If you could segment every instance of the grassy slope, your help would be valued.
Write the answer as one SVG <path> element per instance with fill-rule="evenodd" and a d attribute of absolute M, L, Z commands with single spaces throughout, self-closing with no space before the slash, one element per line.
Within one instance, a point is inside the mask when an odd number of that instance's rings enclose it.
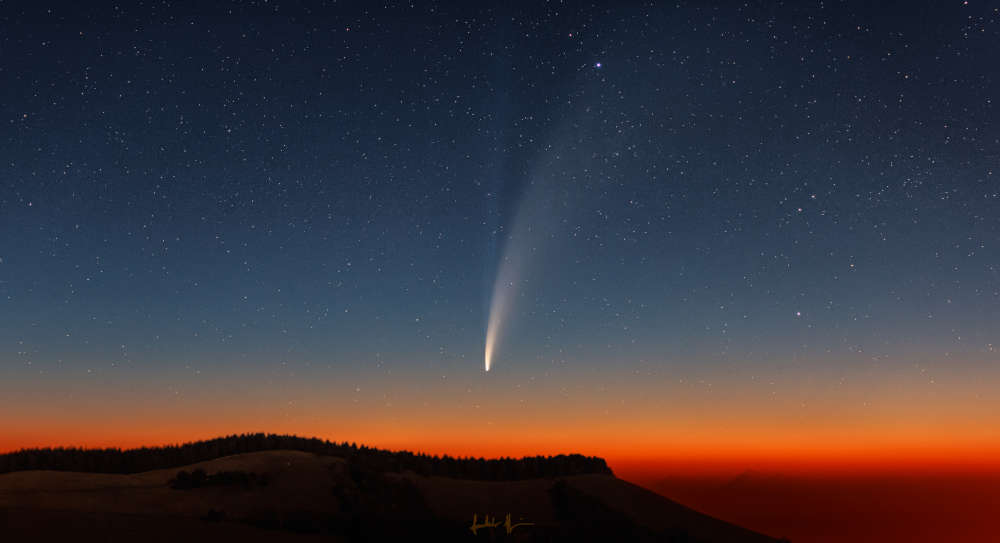
<path fill-rule="evenodd" d="M 230 456 L 186 466 L 187 471 L 200 468 L 211 474 L 218 471 L 245 471 L 270 474 L 268 486 L 247 488 L 208 487 L 185 491 L 170 489 L 167 483 L 179 469 L 159 470 L 129 475 L 42 471 L 17 472 L 0 475 L 0 515 L 5 515 L 13 533 L 30 518 L 42 523 L 43 529 L 65 531 L 67 526 L 80 525 L 82 530 L 113 530 L 121 540 L 147 529 L 177 537 L 189 531 L 203 537 L 239 537 L 253 541 L 259 531 L 272 539 L 310 540 L 306 536 L 259 530 L 230 522 L 214 523 L 197 520 L 212 509 L 225 511 L 228 519 L 244 518 L 268 510 L 279 516 L 305 511 L 320 513 L 337 510 L 338 502 L 331 489 L 337 486 L 352 486 L 344 459 L 296 451 L 266 451 Z M 537 522 L 539 526 L 557 526 L 561 520 L 550 495 L 555 479 L 534 479 L 504 482 L 474 481 L 412 475 L 388 474 L 390 478 L 410 480 L 416 486 L 430 510 L 440 518 L 459 523 L 470 523 L 473 514 L 502 517 L 510 512 L 513 521 Z M 762 543 L 774 540 L 701 514 L 644 489 L 608 475 L 593 474 L 564 477 L 575 496 L 591 496 L 599 512 L 613 511 L 609 518 L 627 519 L 652 530 L 683 530 L 698 540 Z"/>

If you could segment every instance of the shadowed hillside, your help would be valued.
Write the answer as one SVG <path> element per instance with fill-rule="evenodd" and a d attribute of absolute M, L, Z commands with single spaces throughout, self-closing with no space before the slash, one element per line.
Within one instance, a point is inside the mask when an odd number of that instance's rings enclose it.
<path fill-rule="evenodd" d="M 21 470 L 0 474 L 0 535 L 11 540 L 187 541 L 358 541 L 422 540 L 445 541 L 637 541 L 773 543 L 777 540 L 704 515 L 613 476 L 602 460 L 575 455 L 492 460 L 431 457 L 280 436 L 256 434 L 155 449 L 83 451 L 75 449 L 20 451 L 4 458 L 64 469 L 83 464 L 105 472 Z M 255 447 L 264 449 L 176 465 L 184 455 L 209 456 L 228 447 Z M 158 462 L 171 467 L 138 472 L 112 473 Z M 320 449 L 323 453 L 271 448 L 287 443 Z"/>

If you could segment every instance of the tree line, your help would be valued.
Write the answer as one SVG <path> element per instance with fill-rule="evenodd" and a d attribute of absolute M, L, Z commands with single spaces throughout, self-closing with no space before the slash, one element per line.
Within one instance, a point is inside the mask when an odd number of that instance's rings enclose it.
<path fill-rule="evenodd" d="M 518 459 L 506 457 L 494 459 L 430 455 L 405 451 L 389 451 L 346 442 L 338 443 L 320 439 L 278 434 L 253 433 L 235 435 L 177 445 L 128 449 L 41 448 L 25 449 L 0 455 L 0 473 L 28 470 L 49 470 L 123 474 L 178 467 L 230 455 L 271 450 L 293 450 L 348 459 L 354 464 L 376 472 L 398 472 L 411 471 L 420 475 L 465 479 L 502 481 L 592 473 L 613 474 L 604 459 L 576 454 L 526 457 Z"/>

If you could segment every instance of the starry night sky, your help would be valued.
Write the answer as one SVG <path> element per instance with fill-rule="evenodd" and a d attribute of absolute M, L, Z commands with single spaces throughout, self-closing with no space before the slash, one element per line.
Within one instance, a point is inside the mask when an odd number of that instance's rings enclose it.
<path fill-rule="evenodd" d="M 151 444 L 242 431 L 282 431 L 439 452 L 497 454 L 563 451 L 652 458 L 662 454 L 773 455 L 821 451 L 926 450 L 928 442 L 968 450 L 1000 446 L 997 353 L 1000 318 L 1000 125 L 994 100 L 1000 100 L 1000 13 L 985 2 L 646 3 L 473 2 L 396 4 L 267 2 L 206 7 L 183 3 L 5 6 L 0 21 L 0 408 L 5 414 L 0 449 L 53 444 Z M 483 346 L 493 284 L 519 215 L 531 238 L 517 246 L 525 265 L 492 372 L 483 373 Z"/>

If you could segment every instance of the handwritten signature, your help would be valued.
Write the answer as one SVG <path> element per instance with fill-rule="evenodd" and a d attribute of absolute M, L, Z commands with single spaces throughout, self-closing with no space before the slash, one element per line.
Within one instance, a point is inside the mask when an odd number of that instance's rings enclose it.
<path fill-rule="evenodd" d="M 497 521 L 495 517 L 490 517 L 489 515 L 485 515 L 485 520 L 481 523 L 478 522 L 478 516 L 474 513 L 471 527 L 469 528 L 475 536 L 478 530 L 484 528 L 494 528 L 498 526 L 504 526 L 508 535 L 512 533 L 515 528 L 522 526 L 528 526 L 536 524 L 534 523 L 523 522 L 519 523 L 512 523 L 510 513 L 508 513 L 504 522 Z"/>

